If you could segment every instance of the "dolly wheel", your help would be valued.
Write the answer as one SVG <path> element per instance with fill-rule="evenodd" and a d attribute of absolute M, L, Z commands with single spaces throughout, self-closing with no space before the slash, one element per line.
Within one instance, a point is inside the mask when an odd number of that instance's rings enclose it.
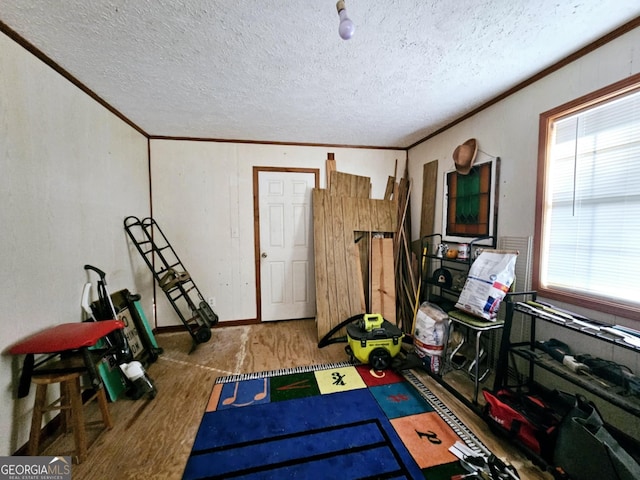
<path fill-rule="evenodd" d="M 385 349 L 380 347 L 374 349 L 369 356 L 369 364 L 376 370 L 383 370 L 389 367 L 392 359 L 390 353 Z"/>
<path fill-rule="evenodd" d="M 208 341 L 211 337 L 211 331 L 208 327 L 202 326 L 196 331 L 195 336 L 195 338 L 198 343 L 204 343 Z"/>

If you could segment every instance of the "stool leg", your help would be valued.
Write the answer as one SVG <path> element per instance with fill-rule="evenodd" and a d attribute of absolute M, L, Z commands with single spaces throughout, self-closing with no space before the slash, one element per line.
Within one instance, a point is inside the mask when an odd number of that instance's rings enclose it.
<path fill-rule="evenodd" d="M 38 453 L 43 411 L 46 403 L 47 384 L 38 384 L 36 390 L 35 400 L 32 417 L 32 421 L 28 447 L 28 455 L 37 457 Z"/>
<path fill-rule="evenodd" d="M 69 392 L 72 414 L 74 435 L 76 447 L 76 453 L 79 463 L 83 462 L 87 456 L 87 441 L 83 408 L 83 404 L 81 396 L 80 382 L 80 378 L 77 377 L 68 381 Z"/>
<path fill-rule="evenodd" d="M 71 392 L 69 391 L 69 387 L 68 382 L 62 382 L 60 385 L 60 405 L 62 408 L 60 409 L 61 419 L 61 426 L 64 433 L 68 433 L 72 425 L 71 417 L 72 413 L 71 406 Z"/>
<path fill-rule="evenodd" d="M 113 425 L 112 418 L 109 411 L 108 404 L 104 387 L 97 390 L 97 399 L 102 415 L 103 421 L 107 429 L 112 429 Z"/>

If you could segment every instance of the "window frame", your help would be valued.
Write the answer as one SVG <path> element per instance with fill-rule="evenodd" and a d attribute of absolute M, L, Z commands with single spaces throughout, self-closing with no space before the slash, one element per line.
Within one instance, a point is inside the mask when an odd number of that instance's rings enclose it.
<path fill-rule="evenodd" d="M 547 161 L 550 151 L 549 143 L 552 123 L 559 118 L 574 114 L 615 98 L 636 91 L 640 91 L 640 73 L 631 76 L 623 80 L 571 101 L 540 114 L 539 127 L 535 215 L 532 287 L 542 297 L 567 303 L 606 313 L 613 315 L 635 320 L 640 320 L 640 306 L 618 302 L 609 298 L 585 294 L 543 286 L 541 279 L 542 237 L 545 211 L 543 207 L 546 203 Z"/>

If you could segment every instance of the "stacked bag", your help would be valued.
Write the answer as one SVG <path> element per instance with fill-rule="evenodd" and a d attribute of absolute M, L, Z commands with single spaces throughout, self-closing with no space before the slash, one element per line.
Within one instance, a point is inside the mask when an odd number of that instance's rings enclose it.
<path fill-rule="evenodd" d="M 553 463 L 559 466 L 574 480 L 608 479 L 615 480 L 635 480 L 640 479 L 640 466 L 633 457 L 622 448 L 618 442 L 606 429 L 602 418 L 595 405 L 581 396 L 577 396 L 574 406 L 564 418 L 558 427 L 558 431 L 553 454 Z"/>
<path fill-rule="evenodd" d="M 554 391 L 549 401 L 538 395 L 521 392 L 514 392 L 505 388 L 494 393 L 484 389 L 483 394 L 487 402 L 483 412 L 485 419 L 492 428 L 506 435 L 547 464 L 559 467 L 571 480 L 640 480 L 640 465 L 619 443 L 606 428 L 602 417 L 594 403 L 581 396 Z"/>

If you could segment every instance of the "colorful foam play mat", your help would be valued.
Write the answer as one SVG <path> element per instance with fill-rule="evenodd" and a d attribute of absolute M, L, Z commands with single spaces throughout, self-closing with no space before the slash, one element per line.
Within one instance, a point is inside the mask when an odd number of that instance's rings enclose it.
<path fill-rule="evenodd" d="M 448 480 L 455 475 L 468 473 L 454 454 L 448 450 L 455 444 L 463 444 L 473 452 L 486 453 L 486 448 L 444 404 L 408 370 L 400 374 L 390 370 L 376 371 L 365 365 L 355 365 L 346 362 L 217 378 L 183 474 L 185 480 L 208 479 L 419 479 Z"/>

